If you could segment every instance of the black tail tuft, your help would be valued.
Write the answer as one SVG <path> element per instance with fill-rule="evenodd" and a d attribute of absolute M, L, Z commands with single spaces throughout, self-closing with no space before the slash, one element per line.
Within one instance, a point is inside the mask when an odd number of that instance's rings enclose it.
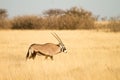
<path fill-rule="evenodd" d="M 29 52 L 28 50 L 26 57 L 26 61 L 27 60 L 29 56 Z"/>

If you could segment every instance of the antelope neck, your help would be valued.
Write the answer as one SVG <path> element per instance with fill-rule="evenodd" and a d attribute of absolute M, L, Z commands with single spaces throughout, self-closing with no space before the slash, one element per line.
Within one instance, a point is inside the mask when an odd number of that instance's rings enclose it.
<path fill-rule="evenodd" d="M 60 47 L 60 52 L 63 52 L 63 48 L 62 45 L 59 44 L 56 46 Z"/>

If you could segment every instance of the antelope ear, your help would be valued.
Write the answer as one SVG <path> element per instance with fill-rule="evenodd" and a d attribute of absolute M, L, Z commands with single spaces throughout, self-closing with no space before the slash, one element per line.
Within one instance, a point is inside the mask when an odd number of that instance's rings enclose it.
<path fill-rule="evenodd" d="M 60 43 L 60 46 L 59 44 L 60 48 L 64 48 L 63 47 Z"/>

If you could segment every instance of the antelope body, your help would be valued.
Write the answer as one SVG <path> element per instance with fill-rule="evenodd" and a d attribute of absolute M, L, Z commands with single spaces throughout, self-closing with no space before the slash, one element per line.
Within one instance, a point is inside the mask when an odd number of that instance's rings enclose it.
<path fill-rule="evenodd" d="M 63 43 L 56 33 L 55 33 L 53 34 L 52 34 L 58 41 L 60 43 L 56 44 L 52 43 L 38 44 L 34 44 L 30 45 L 29 49 L 28 50 L 28 54 L 27 52 L 26 59 L 30 58 L 28 59 L 32 58 L 33 59 L 37 56 L 35 55 L 40 55 L 45 56 L 46 60 L 49 56 L 53 61 L 53 55 L 55 55 L 62 52 L 67 52 L 65 47 Z"/>

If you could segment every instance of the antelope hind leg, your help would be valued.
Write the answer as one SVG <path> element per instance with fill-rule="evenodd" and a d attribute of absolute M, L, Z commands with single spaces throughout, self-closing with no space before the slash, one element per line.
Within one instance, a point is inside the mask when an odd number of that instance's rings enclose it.
<path fill-rule="evenodd" d="M 53 60 L 53 56 L 50 56 L 51 60 Z"/>
<path fill-rule="evenodd" d="M 50 57 L 51 60 L 53 60 L 53 56 L 49 56 L 45 56 L 45 60 L 46 59 L 49 57 Z"/>

